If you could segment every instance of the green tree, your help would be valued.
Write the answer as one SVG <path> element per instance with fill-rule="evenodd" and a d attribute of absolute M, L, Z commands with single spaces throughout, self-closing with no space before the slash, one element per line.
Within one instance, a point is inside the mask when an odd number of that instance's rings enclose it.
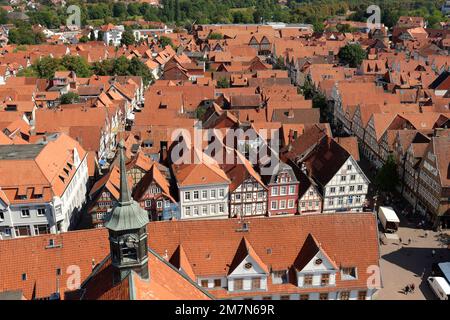
<path fill-rule="evenodd" d="M 230 87 L 230 83 L 229 79 L 226 78 L 226 77 L 222 77 L 217 80 L 217 84 L 216 87 L 219 88 L 228 88 Z"/>
<path fill-rule="evenodd" d="M 174 45 L 171 39 L 165 36 L 161 36 L 159 39 L 160 44 L 163 48 L 167 46 L 168 45 L 172 46 L 174 49 Z"/>
<path fill-rule="evenodd" d="M 125 56 L 121 56 L 118 58 L 113 60 L 113 64 L 112 69 L 113 75 L 129 75 L 129 61 Z"/>
<path fill-rule="evenodd" d="M 138 76 L 142 77 L 143 82 L 145 86 L 154 81 L 154 78 L 148 67 L 140 60 L 136 57 L 133 57 L 129 63 L 128 71 L 130 75 Z"/>
<path fill-rule="evenodd" d="M 286 69 L 285 63 L 284 62 L 284 58 L 282 56 L 278 56 L 274 64 L 273 65 L 273 69 L 284 70 Z"/>
<path fill-rule="evenodd" d="M 73 92 L 69 92 L 60 96 L 60 103 L 63 104 L 70 104 L 79 102 L 79 96 L 77 93 Z"/>
<path fill-rule="evenodd" d="M 345 33 L 349 33 L 357 31 L 356 30 L 356 29 L 352 27 L 348 24 L 338 24 L 337 23 L 336 28 L 339 32 Z"/>
<path fill-rule="evenodd" d="M 41 78 L 50 79 L 54 76 L 55 72 L 56 71 L 61 69 L 58 59 L 55 59 L 49 56 L 47 56 L 42 58 L 34 64 L 34 67 L 40 79 Z"/>
<path fill-rule="evenodd" d="M 45 41 L 45 35 L 41 32 L 36 32 L 32 30 L 31 25 L 27 24 L 22 24 L 17 27 L 10 30 L 8 36 L 10 43 L 17 44 L 39 44 Z"/>
<path fill-rule="evenodd" d="M 31 66 L 20 70 L 17 75 L 19 77 L 27 77 L 38 78 L 39 76 L 36 70 Z"/>
<path fill-rule="evenodd" d="M 381 168 L 378 172 L 375 178 L 375 184 L 379 189 L 380 191 L 387 192 L 391 192 L 395 191 L 395 189 L 399 182 L 396 163 L 392 155 L 389 155 L 387 160 L 385 164 Z"/>
<path fill-rule="evenodd" d="M 80 37 L 79 42 L 81 43 L 85 43 L 89 41 L 90 40 L 89 37 L 86 36 L 86 35 L 82 35 L 84 36 Z"/>
<path fill-rule="evenodd" d="M 133 31 L 130 29 L 126 29 L 122 34 L 122 36 L 121 43 L 128 46 L 128 45 L 132 45 L 135 44 L 136 40 Z"/>
<path fill-rule="evenodd" d="M 138 3 L 132 2 L 134 3 L 129 3 L 127 8 L 128 14 L 128 15 L 133 16 L 137 16 L 141 14 L 140 10 L 140 4 Z"/>
<path fill-rule="evenodd" d="M 91 76 L 92 74 L 91 68 L 87 61 L 82 57 L 78 56 L 65 55 L 60 61 L 60 65 L 64 67 L 64 69 L 68 70 L 73 71 L 77 74 L 78 77 L 81 77 L 86 78 Z"/>
<path fill-rule="evenodd" d="M 113 16 L 119 18 L 125 18 L 127 15 L 128 14 L 127 9 L 127 5 L 123 2 L 116 2 L 113 4 L 112 13 L 113 11 Z"/>
<path fill-rule="evenodd" d="M 7 24 L 8 22 L 7 11 L 1 8 L 0 9 L 0 24 Z"/>
<path fill-rule="evenodd" d="M 208 39 L 215 39 L 213 40 L 223 39 L 223 35 L 220 33 L 213 33 L 215 32 L 211 33 L 208 35 Z"/>
<path fill-rule="evenodd" d="M 338 56 L 340 60 L 341 63 L 345 65 L 349 65 L 350 67 L 355 68 L 360 66 L 363 60 L 367 58 L 367 52 L 361 48 L 362 47 L 358 44 L 350 44 L 340 49 Z"/>

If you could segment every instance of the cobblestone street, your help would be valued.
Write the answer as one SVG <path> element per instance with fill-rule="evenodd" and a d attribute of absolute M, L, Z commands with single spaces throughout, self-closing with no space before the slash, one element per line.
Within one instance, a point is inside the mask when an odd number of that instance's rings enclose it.
<path fill-rule="evenodd" d="M 450 251 L 447 247 L 450 231 L 441 233 L 435 232 L 429 230 L 426 238 L 424 229 L 416 228 L 414 223 L 409 222 L 401 216 L 402 223 L 397 233 L 402 240 L 403 244 L 399 244 L 398 241 L 389 240 L 386 245 L 381 244 L 380 248 L 381 258 L 380 262 L 383 288 L 378 293 L 376 299 L 381 300 L 413 300 L 436 299 L 426 280 L 431 272 L 432 263 L 450 261 Z M 404 294 L 402 290 L 405 286 L 414 283 L 416 289 L 414 293 Z M 432 255 L 433 248 L 436 252 L 434 258 Z M 411 244 L 408 244 L 408 238 L 411 238 Z"/>

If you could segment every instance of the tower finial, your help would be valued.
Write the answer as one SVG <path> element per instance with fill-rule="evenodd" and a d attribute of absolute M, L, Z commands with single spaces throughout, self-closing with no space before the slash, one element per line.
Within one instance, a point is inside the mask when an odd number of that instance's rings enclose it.
<path fill-rule="evenodd" d="M 125 159 L 124 153 L 125 145 L 124 140 L 122 139 L 119 144 L 120 154 L 120 195 L 119 202 L 121 206 L 131 203 L 131 197 L 129 189 L 128 181 L 126 172 Z"/>

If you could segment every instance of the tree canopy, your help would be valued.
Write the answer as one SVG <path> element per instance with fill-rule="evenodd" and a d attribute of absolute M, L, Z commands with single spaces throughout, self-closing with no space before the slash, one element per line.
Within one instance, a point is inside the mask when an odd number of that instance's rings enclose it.
<path fill-rule="evenodd" d="M 79 96 L 77 93 L 73 92 L 69 92 L 60 96 L 60 100 L 61 104 L 70 104 L 75 103 L 79 101 Z"/>
<path fill-rule="evenodd" d="M 399 183 L 399 179 L 397 171 L 397 166 L 395 161 L 392 155 L 389 155 L 386 162 L 378 172 L 375 178 L 375 182 L 376 186 L 381 190 L 379 191 L 388 192 L 393 192 L 398 184 Z"/>
<path fill-rule="evenodd" d="M 367 52 L 361 48 L 362 47 L 358 44 L 350 44 L 340 49 L 340 50 L 338 54 L 339 59 L 342 64 L 348 65 L 353 68 L 359 67 L 361 64 L 363 60 L 367 58 Z"/>

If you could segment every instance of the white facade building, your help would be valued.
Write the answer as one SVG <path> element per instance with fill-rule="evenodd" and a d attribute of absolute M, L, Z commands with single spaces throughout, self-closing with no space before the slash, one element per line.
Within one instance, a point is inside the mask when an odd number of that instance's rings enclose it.
<path fill-rule="evenodd" d="M 2 173 L 0 180 L 0 239 L 5 239 L 51 233 L 64 232 L 77 222 L 79 212 L 85 202 L 88 177 L 87 154 L 76 141 L 66 135 L 62 134 L 49 137 L 48 141 L 32 145 L 18 145 L 0 146 L 0 167 L 6 168 L 15 168 L 8 174 Z M 20 176 L 20 180 L 15 179 Z"/>

